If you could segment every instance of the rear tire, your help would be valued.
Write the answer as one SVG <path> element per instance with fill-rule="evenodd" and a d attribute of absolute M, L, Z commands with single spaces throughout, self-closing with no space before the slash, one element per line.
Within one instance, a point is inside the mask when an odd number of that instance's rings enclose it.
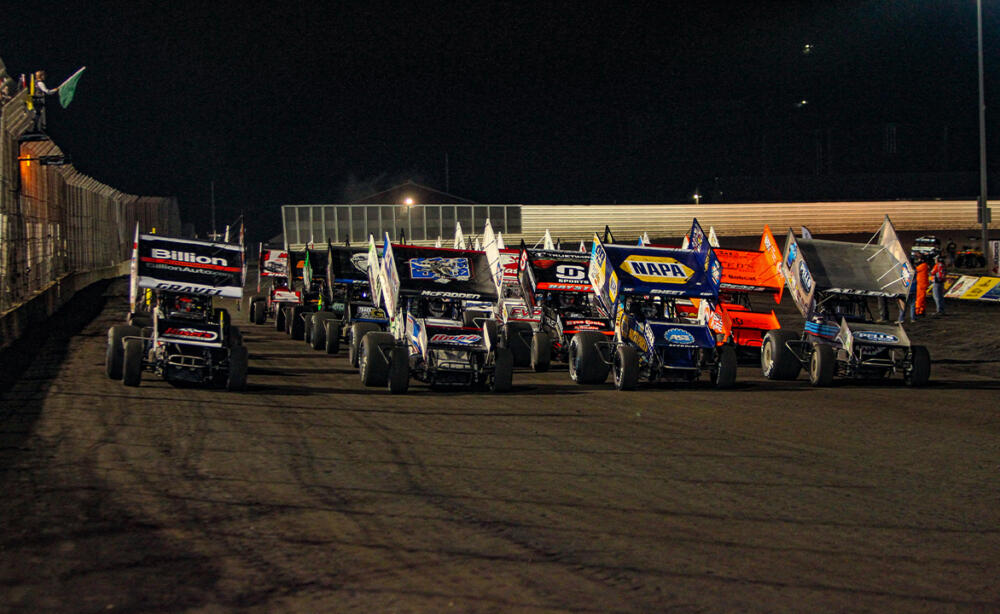
<path fill-rule="evenodd" d="M 105 363 L 106 374 L 108 378 L 119 381 L 122 377 L 122 371 L 124 359 L 124 349 L 122 339 L 125 337 L 136 336 L 140 335 L 140 329 L 134 326 L 122 325 L 118 325 L 110 328 L 108 332 L 108 336 Z"/>
<path fill-rule="evenodd" d="M 911 367 L 904 372 L 904 381 L 908 386 L 915 387 L 925 386 L 929 381 L 931 369 L 931 363 L 928 350 L 924 346 L 916 345 L 910 347 L 911 357 Z"/>
<path fill-rule="evenodd" d="M 340 332 L 341 328 L 340 323 L 333 321 L 323 322 L 325 331 L 324 347 L 327 354 L 335 354 L 339 352 L 340 336 Z"/>
<path fill-rule="evenodd" d="M 145 345 L 143 340 L 139 339 L 129 339 L 125 341 L 124 348 L 122 375 L 123 384 L 132 387 L 136 387 L 140 385 L 142 372 L 143 352 Z"/>
<path fill-rule="evenodd" d="M 497 348 L 495 355 L 495 365 L 494 374 L 491 383 L 491 389 L 493 392 L 500 393 L 508 392 L 512 386 L 512 382 L 514 363 L 514 356 L 512 351 L 508 348 Z"/>
<path fill-rule="evenodd" d="M 713 370 L 713 377 L 716 388 L 723 389 L 731 388 L 735 383 L 737 372 L 737 357 L 735 349 L 730 345 L 725 345 L 716 348 L 716 364 Z"/>
<path fill-rule="evenodd" d="M 613 371 L 615 387 L 619 390 L 631 390 L 637 387 L 639 375 L 639 366 L 638 355 L 634 347 L 623 345 L 619 345 L 615 353 L 613 359 Z"/>
<path fill-rule="evenodd" d="M 310 340 L 312 349 L 317 350 L 324 350 L 326 343 L 326 335 L 327 331 L 326 326 L 327 314 L 322 312 L 313 315 L 312 330 L 312 335 Z"/>
<path fill-rule="evenodd" d="M 599 345 L 607 342 L 607 338 L 604 334 L 587 331 L 575 333 L 571 340 L 568 355 L 570 375 L 573 380 L 580 384 L 600 384 L 606 381 L 611 366 L 604 361 Z"/>
<path fill-rule="evenodd" d="M 835 355 L 833 347 L 827 344 L 819 343 L 814 343 L 812 353 L 810 359 L 810 385 L 817 387 L 822 387 L 829 386 L 832 382 L 834 373 L 835 361 Z"/>
<path fill-rule="evenodd" d="M 389 361 L 382 348 L 393 346 L 394 338 L 390 333 L 374 332 L 369 332 L 361 339 L 359 355 L 359 365 L 362 384 L 368 387 L 379 387 L 387 385 L 389 373 Z"/>
<path fill-rule="evenodd" d="M 531 367 L 536 372 L 544 372 L 548 371 L 551 361 L 552 345 L 551 339 L 547 333 L 540 331 L 533 334 L 531 346 Z"/>
<path fill-rule="evenodd" d="M 509 322 L 503 326 L 503 335 L 506 341 L 506 345 L 512 352 L 515 367 L 527 367 L 531 365 L 531 346 L 528 338 L 533 334 L 530 324 L 523 322 Z"/>
<path fill-rule="evenodd" d="M 230 391 L 240 391 L 245 389 L 247 379 L 248 365 L 248 353 L 246 347 L 241 345 L 230 347 L 229 365 L 229 369 L 226 380 L 226 389 Z"/>
<path fill-rule="evenodd" d="M 798 335 L 790 331 L 778 330 L 771 330 L 766 333 L 761 349 L 761 366 L 763 375 L 771 380 L 793 380 L 797 378 L 802 366 L 800 361 L 785 343 L 798 339 Z"/>
<path fill-rule="evenodd" d="M 392 394 L 403 394 L 407 392 L 409 381 L 409 362 L 408 347 L 404 346 L 393 346 L 391 350 L 390 361 L 388 368 L 388 383 L 389 389 Z"/>

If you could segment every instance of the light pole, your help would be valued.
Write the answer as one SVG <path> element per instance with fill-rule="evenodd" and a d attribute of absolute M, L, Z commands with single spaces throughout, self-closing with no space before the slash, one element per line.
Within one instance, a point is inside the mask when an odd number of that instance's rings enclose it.
<path fill-rule="evenodd" d="M 992 267 L 988 225 L 990 221 L 990 211 L 987 205 L 987 177 L 986 154 L 985 119 L 983 53 L 982 16 L 981 0 L 977 0 L 977 28 L 978 48 L 979 134 L 980 189 L 978 205 L 978 216 L 982 226 L 982 247 L 988 269 Z"/>

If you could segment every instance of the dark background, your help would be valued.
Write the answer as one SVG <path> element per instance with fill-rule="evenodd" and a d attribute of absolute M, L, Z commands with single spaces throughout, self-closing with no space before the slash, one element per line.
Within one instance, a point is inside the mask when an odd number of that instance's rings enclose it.
<path fill-rule="evenodd" d="M 207 229 L 210 180 L 215 180 L 219 224 L 247 211 L 252 237 L 278 231 L 280 204 L 347 202 L 409 179 L 480 202 L 690 202 L 696 189 L 706 202 L 886 197 L 974 197 L 978 191 L 977 90 L 975 1 L 944 0 L 705 2 L 596 3 L 558 2 L 539 7 L 507 3 L 359 3 L 101 2 L 4 3 L 0 55 L 13 75 L 45 67 L 52 87 L 86 64 L 76 99 L 67 111 L 50 101 L 49 132 L 81 171 L 128 193 L 179 196 L 183 218 Z M 984 4 L 988 104 L 997 90 L 999 13 Z M 991 149 L 999 133 L 988 126 Z"/>

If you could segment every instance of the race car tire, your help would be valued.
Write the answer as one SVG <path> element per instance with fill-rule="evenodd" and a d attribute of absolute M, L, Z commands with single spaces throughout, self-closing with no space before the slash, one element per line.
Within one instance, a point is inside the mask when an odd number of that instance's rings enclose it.
<path fill-rule="evenodd" d="M 800 361 L 787 346 L 786 342 L 796 340 L 799 336 L 792 331 L 772 330 L 766 333 L 761 349 L 761 366 L 763 375 L 772 380 L 793 380 L 797 378 L 802 366 Z"/>
<path fill-rule="evenodd" d="M 716 388 L 723 389 L 731 388 L 735 383 L 737 372 L 737 356 L 734 347 L 730 345 L 724 345 L 717 348 L 716 363 L 712 371 L 713 379 Z"/>
<path fill-rule="evenodd" d="M 235 326 L 231 326 L 229 330 L 230 346 L 244 346 L 243 338 L 242 334 L 239 328 Z"/>
<path fill-rule="evenodd" d="M 483 324 L 483 328 L 489 340 L 490 347 L 494 348 L 498 347 L 499 338 L 498 326 L 497 321 L 492 319 L 484 322 Z"/>
<path fill-rule="evenodd" d="M 323 323 L 325 331 L 324 348 L 327 354 L 335 354 L 339 352 L 341 326 L 339 322 L 328 320 Z"/>
<path fill-rule="evenodd" d="M 122 370 L 122 380 L 124 385 L 132 387 L 136 387 L 140 385 L 141 379 L 144 344 L 143 340 L 134 338 L 125 340 Z"/>
<path fill-rule="evenodd" d="M 226 379 L 226 389 L 230 391 L 241 391 L 245 389 L 248 369 L 248 352 L 245 346 L 241 345 L 237 345 L 230 348 L 229 363 L 229 368 Z"/>
<path fill-rule="evenodd" d="M 639 375 L 639 365 L 638 354 L 633 346 L 619 345 L 615 353 L 613 359 L 613 378 L 616 389 L 621 390 L 631 390 L 637 387 Z"/>
<path fill-rule="evenodd" d="M 323 350 L 325 346 L 326 335 L 325 318 L 323 318 L 321 313 L 317 313 L 312 316 L 310 343 L 313 350 Z"/>
<path fill-rule="evenodd" d="M 814 343 L 810 359 L 810 366 L 809 370 L 810 384 L 816 387 L 821 387 L 828 386 L 832 383 L 835 365 L 835 355 L 833 347 L 827 344 L 821 343 Z"/>
<path fill-rule="evenodd" d="M 349 350 L 349 359 L 353 367 L 359 367 L 360 349 L 360 344 L 365 335 L 370 332 L 377 332 L 381 330 L 379 326 L 370 322 L 355 322 L 350 329 Z"/>
<path fill-rule="evenodd" d="M 533 334 L 531 346 L 531 367 L 536 372 L 547 372 L 551 363 L 552 341 L 548 334 L 539 330 Z"/>
<path fill-rule="evenodd" d="M 311 346 L 313 334 L 314 318 L 315 314 L 305 314 L 303 321 L 303 338 L 305 342 Z"/>
<path fill-rule="evenodd" d="M 404 346 L 394 346 L 391 350 L 388 371 L 388 385 L 389 389 L 392 394 L 403 394 L 407 392 L 409 383 L 409 357 L 408 348 Z"/>
<path fill-rule="evenodd" d="M 303 311 L 302 306 L 296 306 L 291 311 L 289 323 L 289 334 L 293 340 L 303 340 L 304 336 L 304 318 L 302 317 Z"/>
<path fill-rule="evenodd" d="M 105 368 L 107 377 L 114 380 L 118 380 L 122 378 L 122 368 L 124 357 L 124 349 L 122 339 L 125 337 L 140 335 L 140 329 L 134 326 L 122 325 L 112 326 L 108 331 L 108 336 L 105 363 Z"/>
<path fill-rule="evenodd" d="M 584 331 L 573 335 L 568 353 L 570 377 L 579 384 L 600 384 L 606 381 L 611 366 L 606 363 L 602 355 L 598 344 L 604 343 L 608 340 L 604 334 L 588 331 Z"/>
<path fill-rule="evenodd" d="M 496 349 L 495 358 L 495 365 L 493 377 L 491 381 L 490 387 L 493 392 L 500 393 L 508 392 L 512 386 L 512 382 L 514 363 L 513 352 L 508 348 L 502 347 Z"/>
<path fill-rule="evenodd" d="M 286 317 L 285 308 L 279 305 L 276 309 L 275 314 L 275 330 L 280 331 L 284 331 L 286 327 Z"/>
<path fill-rule="evenodd" d="M 254 323 L 255 317 L 255 313 L 256 305 L 254 300 L 250 300 L 248 304 L 248 320 L 252 323 Z"/>
<path fill-rule="evenodd" d="M 904 381 L 908 386 L 915 387 L 926 386 L 930 378 L 931 364 L 929 353 L 925 346 L 915 345 L 910 347 L 910 356 L 911 366 L 904 371 Z"/>
<path fill-rule="evenodd" d="M 251 319 L 254 324 L 259 325 L 265 324 L 267 315 L 267 310 L 266 299 L 262 298 L 255 298 L 251 304 Z"/>
<path fill-rule="evenodd" d="M 531 365 L 531 344 L 527 339 L 533 335 L 531 325 L 525 322 L 509 322 L 503 326 L 503 335 L 506 341 L 506 345 L 512 352 L 515 367 L 527 367 Z"/>
<path fill-rule="evenodd" d="M 389 361 L 381 347 L 391 347 L 395 341 L 390 333 L 376 332 L 370 332 L 361 339 L 359 351 L 359 368 L 362 385 L 369 387 L 387 386 L 389 373 Z"/>

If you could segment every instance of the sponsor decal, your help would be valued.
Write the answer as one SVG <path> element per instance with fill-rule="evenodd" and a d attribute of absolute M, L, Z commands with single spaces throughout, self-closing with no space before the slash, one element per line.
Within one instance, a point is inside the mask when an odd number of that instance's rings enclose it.
<path fill-rule="evenodd" d="M 787 255 L 786 253 L 785 264 L 786 268 L 791 268 L 792 265 L 797 256 L 798 248 L 797 243 L 793 242 L 789 248 Z"/>
<path fill-rule="evenodd" d="M 719 284 L 721 280 L 722 269 L 721 265 L 717 260 L 712 263 L 711 275 L 712 279 L 715 284 Z"/>
<path fill-rule="evenodd" d="M 578 291 L 588 292 L 593 289 L 589 283 L 562 283 L 542 282 L 537 285 L 537 290 L 551 290 Z"/>
<path fill-rule="evenodd" d="M 439 333 L 434 335 L 430 338 L 430 342 L 435 343 L 447 343 L 461 345 L 470 345 L 478 343 L 482 340 L 482 337 L 478 335 L 468 334 L 452 335 Z"/>
<path fill-rule="evenodd" d="M 684 291 L 680 290 L 654 289 L 649 290 L 649 294 L 656 295 L 662 295 L 679 296 L 684 294 Z"/>
<path fill-rule="evenodd" d="M 695 342 L 695 337 L 685 330 L 677 328 L 672 328 L 665 331 L 664 336 L 665 340 L 670 344 L 685 345 L 693 345 Z"/>
<path fill-rule="evenodd" d="M 362 252 L 351 255 L 351 262 L 355 269 L 359 271 L 367 274 L 369 265 L 369 254 L 366 252 Z"/>
<path fill-rule="evenodd" d="M 901 279 L 903 283 L 904 287 L 909 287 L 912 277 L 912 272 L 908 263 L 901 263 Z"/>
<path fill-rule="evenodd" d="M 421 280 L 432 280 L 438 283 L 446 284 L 452 281 L 468 281 L 471 277 L 470 264 L 468 258 L 452 258 L 434 257 L 432 258 L 413 258 L 409 259 L 410 275 L 412 279 Z"/>
<path fill-rule="evenodd" d="M 857 340 L 879 343 L 893 344 L 899 341 L 898 337 L 894 335 L 886 333 L 874 331 L 856 331 L 852 333 Z"/>
<path fill-rule="evenodd" d="M 657 283 L 684 283 L 690 278 L 694 271 L 674 258 L 663 256 L 630 255 L 622 262 L 622 268 L 636 278 L 646 282 Z"/>
<path fill-rule="evenodd" d="M 627 336 L 628 340 L 632 342 L 644 353 L 648 351 L 650 344 L 643 331 L 638 330 L 635 328 L 629 328 Z"/>
<path fill-rule="evenodd" d="M 166 335 L 191 339 L 195 339 L 205 341 L 212 341 L 218 338 L 218 333 L 214 331 L 196 329 L 192 328 L 186 328 L 168 327 L 163 334 Z"/>
<path fill-rule="evenodd" d="M 555 271 L 558 281 L 566 283 L 583 283 L 586 279 L 586 271 L 584 267 L 580 265 L 573 265 L 561 264 L 556 267 Z"/>
<path fill-rule="evenodd" d="M 799 279 L 802 285 L 804 292 L 808 294 L 812 290 L 813 284 L 813 280 L 810 272 L 804 260 L 799 263 Z"/>
<path fill-rule="evenodd" d="M 275 290 L 273 300 L 278 301 L 291 301 L 298 302 L 300 296 L 298 292 L 282 290 Z"/>
<path fill-rule="evenodd" d="M 583 326 L 598 327 L 602 328 L 607 327 L 607 323 L 600 320 L 584 319 L 567 319 L 565 322 L 565 327 L 570 328 L 578 328 Z"/>
<path fill-rule="evenodd" d="M 647 348 L 651 348 L 655 346 L 655 335 L 651 326 L 648 322 L 644 324 L 643 333 Z"/>
<path fill-rule="evenodd" d="M 611 276 L 609 282 L 609 295 L 612 302 L 616 301 L 619 289 L 619 281 L 616 272 L 612 270 Z"/>
<path fill-rule="evenodd" d="M 200 256 L 193 252 L 186 252 L 156 248 L 151 248 L 151 258 L 158 260 L 171 260 L 183 263 L 192 263 L 214 265 L 225 267 L 228 265 L 227 259 L 221 258 L 216 258 L 205 256 Z"/>
<path fill-rule="evenodd" d="M 362 318 L 381 319 L 386 319 L 386 315 L 383 309 L 370 306 L 357 306 L 356 317 Z"/>
<path fill-rule="evenodd" d="M 163 290 L 184 294 L 192 294 L 214 296 L 222 296 L 223 292 L 221 288 L 211 288 L 169 283 L 162 282 L 158 282 L 154 289 Z"/>
<path fill-rule="evenodd" d="M 444 291 L 424 290 L 419 294 L 422 296 L 465 299 L 478 299 L 482 296 L 478 293 L 453 292 Z"/>

